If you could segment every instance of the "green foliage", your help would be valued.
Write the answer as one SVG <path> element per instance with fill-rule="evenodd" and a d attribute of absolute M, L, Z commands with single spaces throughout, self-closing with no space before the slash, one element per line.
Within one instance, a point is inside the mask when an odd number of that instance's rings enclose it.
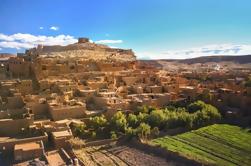
<path fill-rule="evenodd" d="M 92 131 L 91 134 L 91 138 L 96 138 L 96 134 L 97 135 L 95 131 Z"/>
<path fill-rule="evenodd" d="M 111 131 L 110 133 L 111 137 L 111 139 L 117 139 L 117 135 L 115 131 Z"/>
<path fill-rule="evenodd" d="M 112 117 L 110 121 L 108 122 L 104 115 L 94 117 L 90 119 L 90 123 L 86 131 L 86 126 L 76 126 L 73 131 L 75 135 L 83 137 L 83 136 L 88 137 L 109 137 L 118 137 L 114 134 L 124 133 L 128 136 L 133 136 L 137 135 L 141 138 L 148 138 L 149 134 L 153 136 L 157 136 L 160 130 L 166 130 L 181 127 L 185 127 L 191 129 L 195 127 L 199 127 L 214 123 L 220 120 L 221 116 L 218 110 L 214 107 L 201 101 L 197 101 L 192 103 L 187 106 L 188 110 L 183 107 L 176 107 L 172 106 L 165 109 L 155 109 L 145 106 L 141 107 L 140 112 L 134 114 L 130 113 L 127 117 L 122 111 L 117 111 Z M 91 132 L 95 130 L 95 133 Z"/>
<path fill-rule="evenodd" d="M 138 123 L 143 123 L 141 122 L 147 123 L 148 122 L 149 114 L 145 113 L 141 113 L 141 112 L 137 115 Z"/>
<path fill-rule="evenodd" d="M 139 107 L 138 107 L 136 111 L 137 114 L 142 113 L 146 113 L 147 114 L 154 110 L 154 108 L 150 106 L 144 105 Z"/>
<path fill-rule="evenodd" d="M 138 123 L 138 121 L 137 116 L 131 113 L 128 115 L 127 122 L 128 120 L 128 125 L 132 127 L 137 127 Z"/>
<path fill-rule="evenodd" d="M 188 111 L 191 113 L 193 113 L 203 109 L 204 108 L 206 104 L 202 101 L 198 100 L 198 101 L 192 103 L 188 105 Z"/>
<path fill-rule="evenodd" d="M 77 125 L 73 127 L 73 134 L 77 136 L 82 136 L 84 134 L 86 125 L 84 124 L 79 124 L 81 125 Z"/>
<path fill-rule="evenodd" d="M 149 136 L 151 132 L 151 128 L 148 124 L 144 123 L 142 123 L 137 127 L 136 131 L 139 138 L 143 139 L 147 139 Z"/>
<path fill-rule="evenodd" d="M 148 118 L 149 125 L 153 127 L 156 127 L 163 128 L 164 123 L 165 125 L 166 116 L 163 111 L 164 110 L 153 110 L 150 114 Z"/>
<path fill-rule="evenodd" d="M 135 136 L 136 132 L 135 129 L 131 128 L 133 127 L 128 127 L 127 129 L 126 127 L 125 134 L 130 137 Z"/>
<path fill-rule="evenodd" d="M 104 115 L 100 115 L 102 116 L 96 116 L 90 119 L 90 122 L 93 128 L 97 130 L 97 129 L 101 128 L 106 127 L 107 123 L 108 124 L 107 120 Z"/>
<path fill-rule="evenodd" d="M 204 103 L 203 108 L 199 111 L 194 114 L 194 125 L 198 127 L 200 126 L 204 126 L 211 123 L 215 122 L 221 119 L 221 115 L 218 110 L 218 109 L 211 105 L 207 104 Z"/>
<path fill-rule="evenodd" d="M 115 113 L 111 119 L 111 126 L 116 128 L 114 129 L 117 131 L 119 131 L 124 132 L 127 126 L 127 120 L 125 114 L 124 114 L 120 111 L 119 111 Z"/>

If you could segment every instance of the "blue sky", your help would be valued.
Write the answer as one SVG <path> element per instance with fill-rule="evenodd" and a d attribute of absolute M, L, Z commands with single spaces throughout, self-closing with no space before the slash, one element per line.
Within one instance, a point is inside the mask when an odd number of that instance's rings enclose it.
<path fill-rule="evenodd" d="M 221 54 L 230 55 L 251 54 L 251 0 L 245 0 L 153 0 L 66 0 L 0 0 L 0 52 L 20 52 L 37 44 L 43 44 L 47 45 L 60 44 L 64 45 L 75 42 L 78 37 L 88 37 L 94 42 L 107 44 L 113 47 L 128 48 L 132 48 L 139 58 L 161 59 L 166 58 L 185 58 L 208 55 L 216 55 Z"/>

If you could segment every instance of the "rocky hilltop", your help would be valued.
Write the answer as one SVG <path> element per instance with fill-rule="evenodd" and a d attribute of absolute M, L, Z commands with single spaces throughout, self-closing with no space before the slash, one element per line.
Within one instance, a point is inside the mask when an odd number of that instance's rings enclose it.
<path fill-rule="evenodd" d="M 88 60 L 94 60 L 113 61 L 120 61 L 124 62 L 129 61 L 135 61 L 136 57 L 131 49 L 127 50 L 123 49 L 111 48 L 105 45 L 93 43 L 94 42 L 90 42 L 88 38 L 79 38 L 78 42 L 76 43 L 65 46 L 56 45 L 52 46 L 46 46 L 38 45 L 38 47 L 26 51 L 26 54 L 33 57 L 44 57 L 65 58 L 80 58 Z"/>

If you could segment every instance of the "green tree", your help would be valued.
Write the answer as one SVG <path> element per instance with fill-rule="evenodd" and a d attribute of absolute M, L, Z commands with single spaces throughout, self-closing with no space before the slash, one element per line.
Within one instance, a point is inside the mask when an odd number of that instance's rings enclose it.
<path fill-rule="evenodd" d="M 148 123 L 151 125 L 149 126 L 163 128 L 163 126 L 165 122 L 166 116 L 164 112 L 162 111 L 164 110 L 153 110 L 150 114 L 148 118 Z"/>
<path fill-rule="evenodd" d="M 137 116 L 131 113 L 128 115 L 127 122 L 128 120 L 128 125 L 132 127 L 137 127 L 138 125 L 138 121 Z"/>
<path fill-rule="evenodd" d="M 100 115 L 102 116 L 96 116 L 90 119 L 90 122 L 93 128 L 96 130 L 100 128 L 102 128 L 106 127 L 107 123 L 108 124 L 107 120 L 104 115 Z"/>
<path fill-rule="evenodd" d="M 137 115 L 138 123 L 143 123 L 141 122 L 147 123 L 148 122 L 149 114 L 145 113 L 141 113 L 141 112 Z"/>
<path fill-rule="evenodd" d="M 124 114 L 120 111 L 119 111 L 115 113 L 111 119 L 111 125 L 113 128 L 114 126 L 117 131 L 125 132 L 125 130 L 127 126 L 127 122 L 125 114 Z"/>
<path fill-rule="evenodd" d="M 125 131 L 125 134 L 130 137 L 135 136 L 135 129 L 134 129 L 131 127 L 127 127 Z"/>
<path fill-rule="evenodd" d="M 138 137 L 145 140 L 148 139 L 148 138 L 151 133 L 151 127 L 147 124 L 145 123 L 141 123 L 137 128 L 137 133 Z"/>
<path fill-rule="evenodd" d="M 206 104 L 202 101 L 198 100 L 198 101 L 192 103 L 188 105 L 188 110 L 191 114 L 192 113 L 202 110 L 204 107 L 205 109 Z"/>

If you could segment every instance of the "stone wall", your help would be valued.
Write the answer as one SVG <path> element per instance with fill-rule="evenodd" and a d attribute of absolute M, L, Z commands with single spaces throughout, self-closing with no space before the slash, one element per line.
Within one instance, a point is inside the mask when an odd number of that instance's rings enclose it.
<path fill-rule="evenodd" d="M 14 148 L 15 145 L 18 144 L 33 142 L 39 141 L 43 141 L 44 144 L 47 144 L 48 140 L 48 136 L 45 132 L 42 136 L 33 137 L 20 139 L 12 139 L 1 142 L 0 143 L 0 152 L 5 153 L 9 153 L 13 152 Z"/>
<path fill-rule="evenodd" d="M 27 128 L 31 125 L 33 124 L 34 120 L 33 116 L 30 117 L 29 117 L 22 119 L 1 119 L 0 122 L 0 136 L 15 136 L 22 131 L 22 128 Z"/>
<path fill-rule="evenodd" d="M 82 106 L 68 106 L 52 107 L 50 105 L 49 109 L 49 113 L 52 119 L 55 120 L 61 120 L 71 118 L 84 118 L 85 116 L 85 112 L 86 108 Z"/>

